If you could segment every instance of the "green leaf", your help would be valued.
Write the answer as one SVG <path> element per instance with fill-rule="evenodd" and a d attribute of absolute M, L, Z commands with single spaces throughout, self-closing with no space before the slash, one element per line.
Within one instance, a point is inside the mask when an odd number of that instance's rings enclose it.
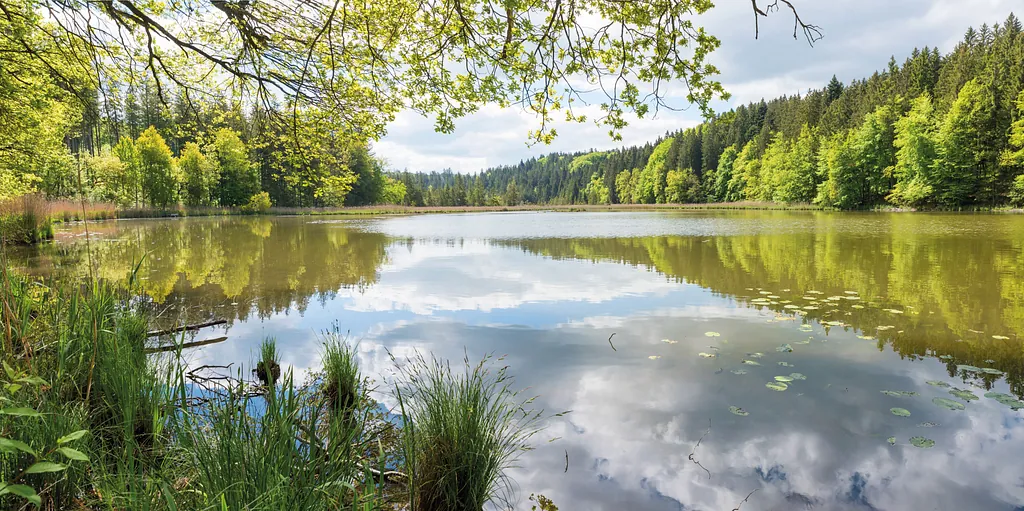
<path fill-rule="evenodd" d="M 5 388 L 8 393 L 13 394 L 19 391 L 22 387 L 22 385 L 13 383 L 5 385 Z"/>
<path fill-rule="evenodd" d="M 934 440 L 919 436 L 915 436 L 910 439 L 912 445 L 919 448 L 932 448 L 935 444 Z"/>
<path fill-rule="evenodd" d="M 67 447 L 62 447 L 55 449 L 60 453 L 71 460 L 88 462 L 89 458 L 83 453 L 75 449 Z"/>
<path fill-rule="evenodd" d="M 18 408 L 0 408 L 0 415 L 22 416 L 31 417 L 39 417 L 43 415 L 31 408 L 20 407 Z"/>
<path fill-rule="evenodd" d="M 8 493 L 20 496 L 37 506 L 41 506 L 41 499 L 33 488 L 25 485 L 4 485 L 0 487 L 0 495 L 8 494 Z M 0 483 L 1 486 L 4 483 Z"/>
<path fill-rule="evenodd" d="M 88 431 L 84 429 L 77 431 L 61 437 L 56 441 L 60 445 L 77 440 L 83 437 Z"/>
<path fill-rule="evenodd" d="M 17 374 L 11 366 L 5 361 L 2 364 L 5 371 L 9 379 L 13 381 L 17 376 Z"/>
<path fill-rule="evenodd" d="M 25 472 L 27 474 L 46 473 L 63 471 L 69 468 L 64 464 L 45 461 L 41 461 L 30 466 Z"/>
<path fill-rule="evenodd" d="M 35 456 L 35 451 L 28 445 L 23 442 L 11 439 L 0 437 L 0 452 L 13 453 L 19 451 Z"/>
<path fill-rule="evenodd" d="M 39 385 L 48 385 L 48 382 L 37 376 L 29 376 L 25 377 L 17 378 L 15 381 L 23 383 Z"/>
<path fill-rule="evenodd" d="M 891 408 L 890 410 L 893 415 L 901 417 L 909 417 L 911 414 L 911 412 L 903 408 Z"/>

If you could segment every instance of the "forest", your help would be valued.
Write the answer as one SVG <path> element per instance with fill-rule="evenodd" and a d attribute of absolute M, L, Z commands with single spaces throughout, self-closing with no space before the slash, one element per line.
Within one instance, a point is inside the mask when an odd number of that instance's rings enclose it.
<path fill-rule="evenodd" d="M 698 126 L 668 134 L 650 144 L 601 152 L 556 153 L 483 171 L 475 176 L 463 176 L 449 171 L 426 174 L 399 173 L 395 175 L 407 188 L 406 205 L 483 205 L 491 203 L 576 204 L 636 204 L 752 201 L 786 203 L 811 203 L 838 210 L 883 207 L 953 209 L 967 207 L 1024 206 L 1024 37 L 1021 22 L 1013 13 L 1003 22 L 970 29 L 950 53 L 942 56 L 936 48 L 914 49 L 901 65 L 894 56 L 885 68 L 869 77 L 844 84 L 834 76 L 823 88 L 802 94 L 743 105 Z"/>

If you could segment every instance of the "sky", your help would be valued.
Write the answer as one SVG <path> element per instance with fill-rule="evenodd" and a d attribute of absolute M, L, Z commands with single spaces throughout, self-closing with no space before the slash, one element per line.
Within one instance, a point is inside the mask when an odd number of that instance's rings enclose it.
<path fill-rule="evenodd" d="M 943 55 L 952 49 L 968 27 L 1001 22 L 1016 8 L 1016 14 L 1024 18 L 1024 4 L 1016 0 L 793 0 L 805 21 L 822 27 L 825 37 L 811 48 L 803 38 L 793 40 L 792 17 L 781 11 L 760 22 L 760 38 L 755 41 L 753 13 L 747 0 L 720 0 L 715 8 L 694 20 L 723 42 L 710 61 L 722 70 L 719 79 L 733 96 L 729 103 L 716 103 L 715 111 L 725 111 L 740 104 L 822 88 L 834 74 L 845 84 L 884 69 L 892 55 L 901 63 L 915 47 L 938 46 Z M 592 149 L 604 150 L 650 142 L 667 132 L 698 125 L 702 118 L 696 107 L 674 112 L 663 110 L 656 116 L 639 120 L 632 118 L 620 141 L 611 140 L 606 128 L 593 124 L 555 123 L 559 136 L 551 145 L 528 144 L 527 133 L 539 126 L 539 119 L 519 108 L 504 108 L 489 104 L 470 116 L 457 120 L 454 134 L 434 133 L 433 120 L 410 111 L 401 112 L 373 150 L 394 169 L 421 172 L 449 169 L 463 173 L 475 173 L 488 167 L 509 164 L 551 152 L 572 152 Z M 687 107 L 684 98 L 668 99 L 675 108 Z"/>

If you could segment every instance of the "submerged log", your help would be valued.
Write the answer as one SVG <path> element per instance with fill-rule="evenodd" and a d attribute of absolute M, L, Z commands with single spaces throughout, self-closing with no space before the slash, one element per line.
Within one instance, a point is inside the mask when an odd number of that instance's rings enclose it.
<path fill-rule="evenodd" d="M 216 338 L 200 341 L 177 344 L 148 348 L 143 351 L 148 354 L 153 353 L 176 351 L 178 348 L 184 349 L 193 348 L 227 341 L 227 337 Z"/>
<path fill-rule="evenodd" d="M 186 331 L 193 331 L 208 327 L 215 326 L 228 323 L 226 320 L 221 319 L 208 322 L 182 326 L 169 329 L 153 331 L 147 333 L 147 337 L 151 337 L 183 332 Z"/>

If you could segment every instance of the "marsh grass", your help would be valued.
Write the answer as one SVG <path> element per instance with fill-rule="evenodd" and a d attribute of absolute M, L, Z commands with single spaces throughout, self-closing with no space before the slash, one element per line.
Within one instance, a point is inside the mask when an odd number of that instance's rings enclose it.
<path fill-rule="evenodd" d="M 466 357 L 461 370 L 453 370 L 451 364 L 434 358 L 427 359 L 420 356 L 402 369 L 402 377 L 395 389 L 403 414 L 408 420 L 402 429 L 407 467 L 413 482 L 412 508 L 422 511 L 478 511 L 488 502 L 509 503 L 515 500 L 513 482 L 506 476 L 506 470 L 515 466 L 519 456 L 530 448 L 530 440 L 539 430 L 541 412 L 526 409 L 534 399 L 526 399 L 512 387 L 513 382 L 504 368 L 493 371 L 488 357 L 473 366 Z"/>
<path fill-rule="evenodd" d="M 9 244 L 30 244 L 53 238 L 53 230 L 47 202 L 36 194 L 15 198 L 0 204 L 0 243 Z"/>
<path fill-rule="evenodd" d="M 409 380 L 393 389 L 407 415 L 396 415 L 369 396 L 371 381 L 361 374 L 356 349 L 335 329 L 322 335 L 321 365 L 299 382 L 292 368 L 283 366 L 276 341 L 266 338 L 248 367 L 268 369 L 265 381 L 246 380 L 254 371 L 236 367 L 215 385 L 194 377 L 181 350 L 157 356 L 146 354 L 147 319 L 131 289 L 117 289 L 97 281 L 34 281 L 8 273 L 6 263 L 0 273 L 0 360 L 48 383 L 10 395 L 0 387 L 1 407 L 25 405 L 44 414 L 26 421 L 0 413 L 0 437 L 22 441 L 41 452 L 71 432 L 87 430 L 74 447 L 87 455 L 89 462 L 70 463 L 60 472 L 28 475 L 18 481 L 37 490 L 44 509 L 129 509 L 136 510 L 219 509 L 269 510 L 481 510 L 487 501 L 503 503 L 513 500 L 512 483 L 505 475 L 536 431 L 539 414 L 523 409 L 529 404 L 513 391 L 504 369 L 492 373 L 488 359 L 459 373 L 435 358 L 405 367 Z M 0 482 L 21 473 L 33 461 L 24 454 L 0 449 Z M 0 509 L 18 509 L 25 503 L 12 495 L 0 495 Z"/>

